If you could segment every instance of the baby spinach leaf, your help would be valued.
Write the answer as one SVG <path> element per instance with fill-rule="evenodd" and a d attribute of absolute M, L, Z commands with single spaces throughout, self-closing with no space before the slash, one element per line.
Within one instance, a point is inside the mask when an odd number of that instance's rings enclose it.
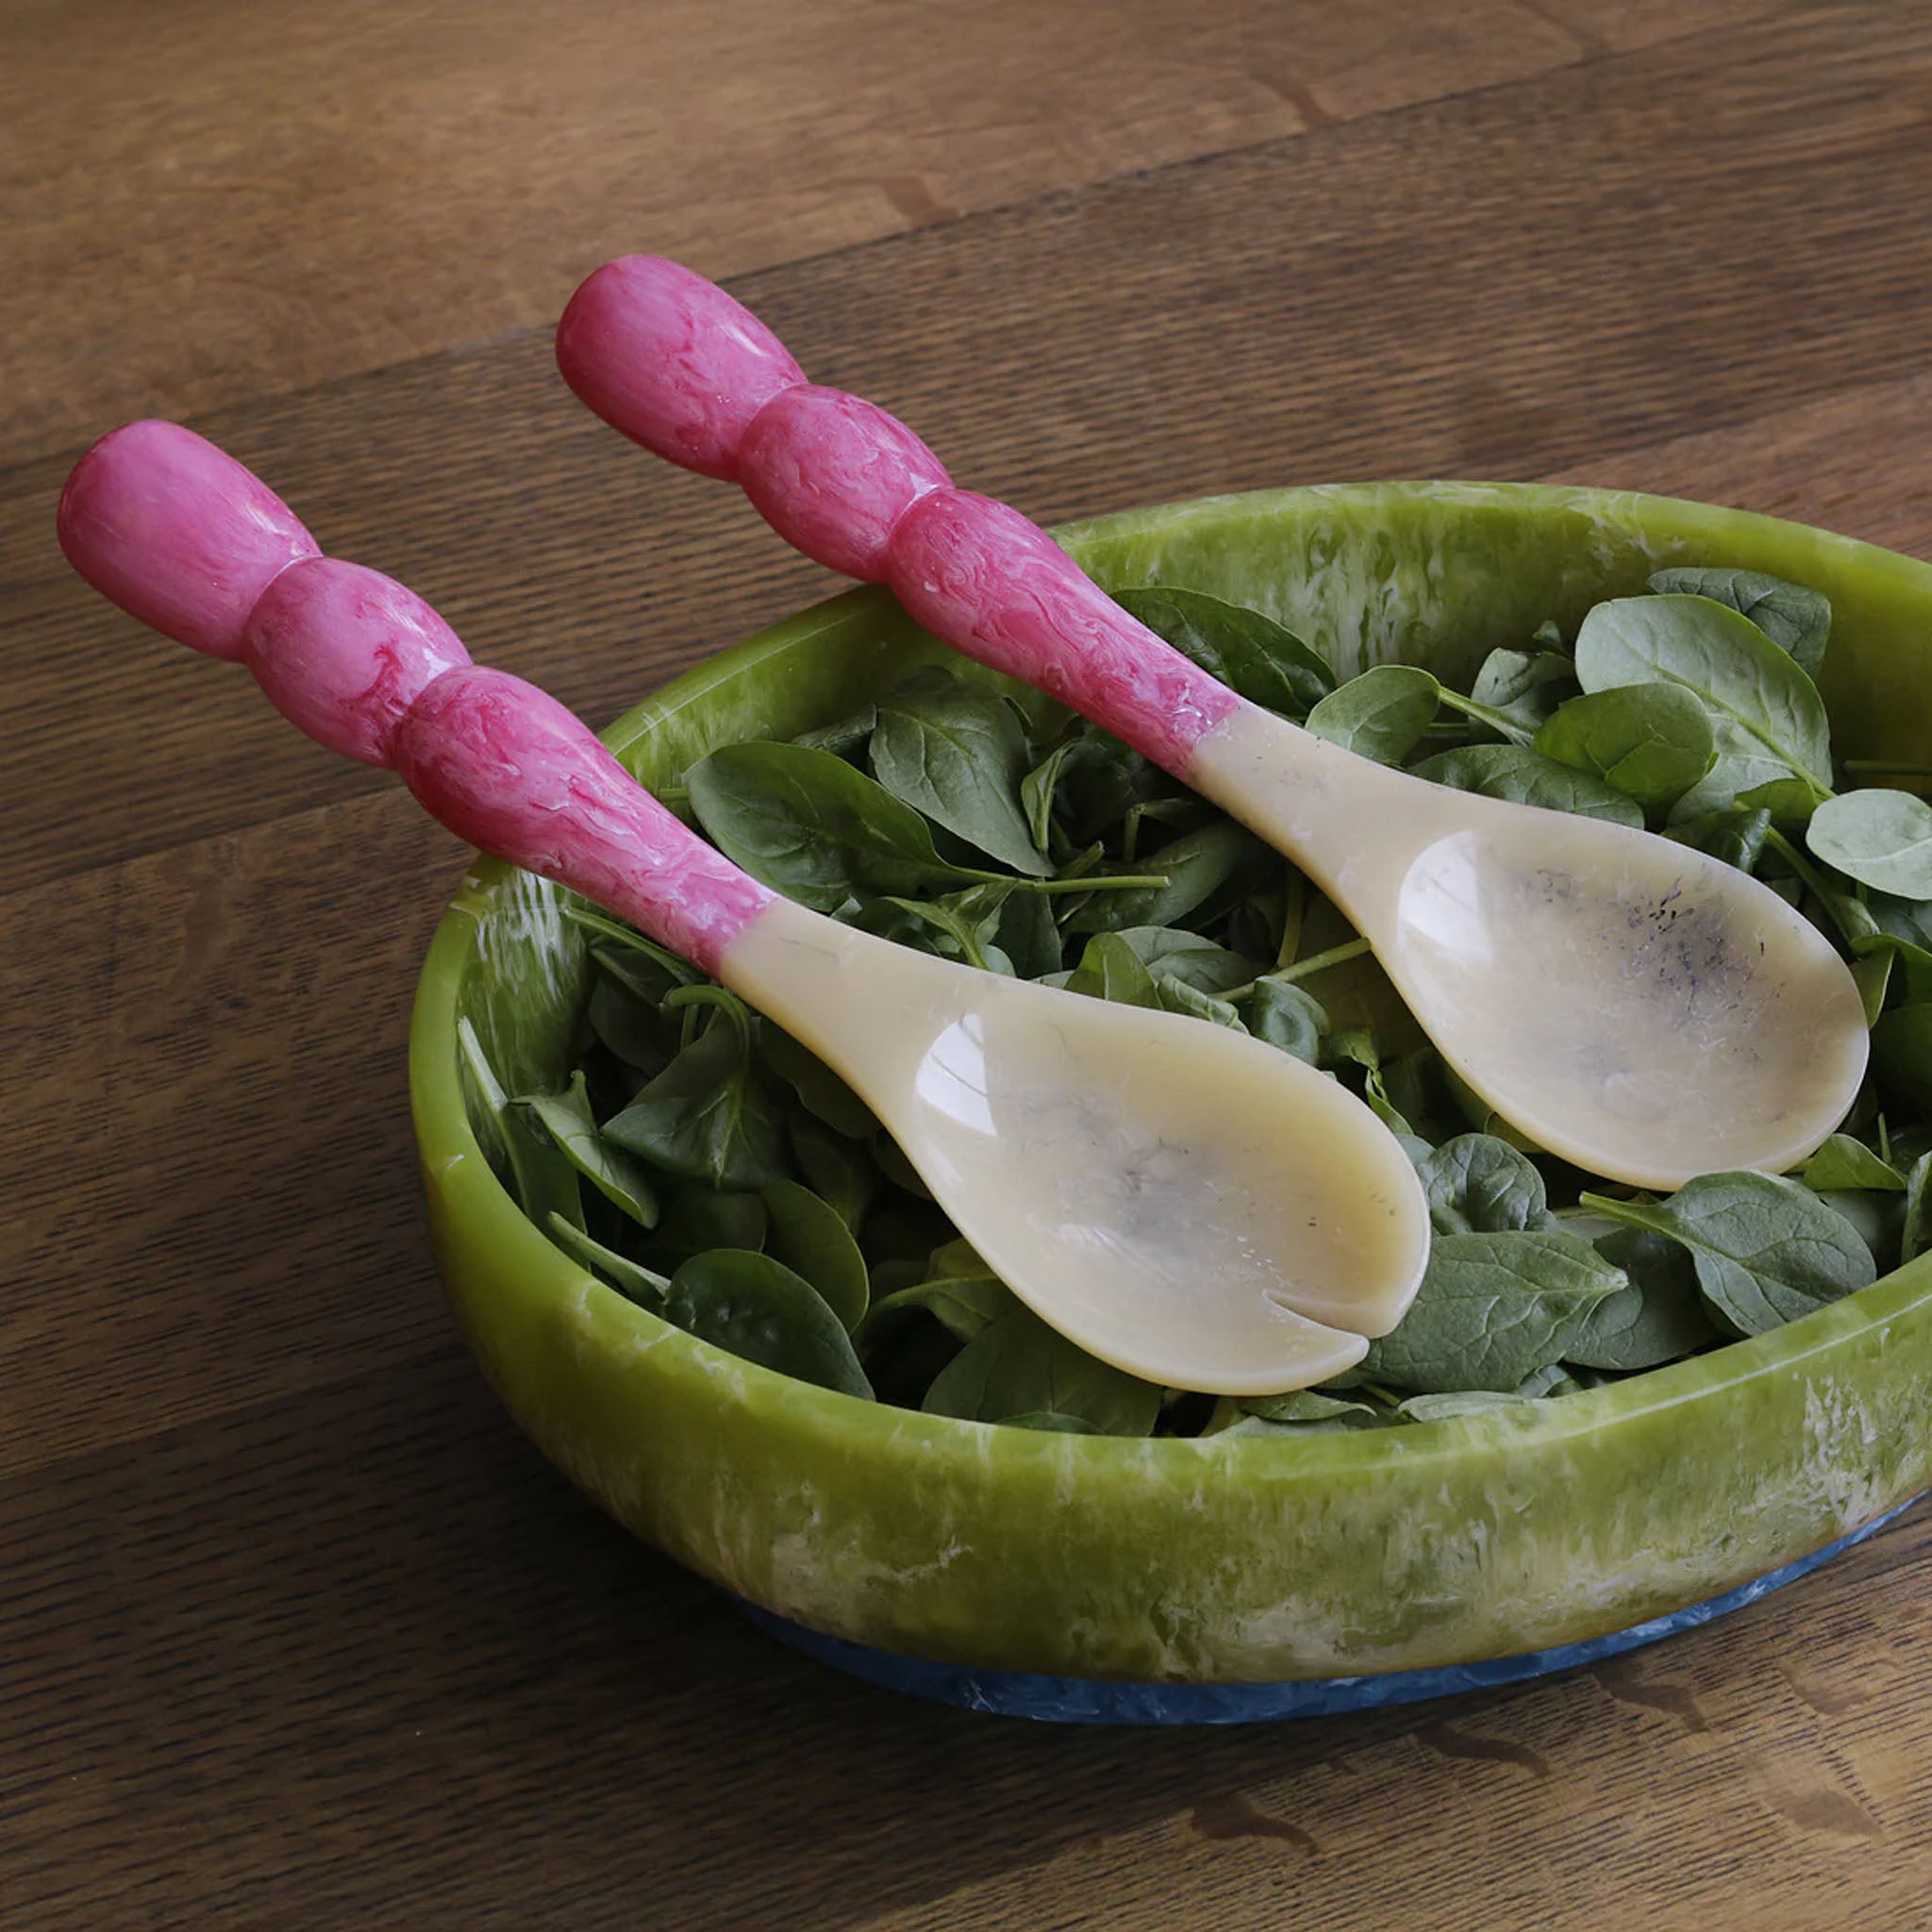
<path fill-rule="evenodd" d="M 1003 1419 L 1005 1425 L 1044 1432 L 1084 1435 L 1095 1435 L 1103 1433 L 1095 1424 L 1079 1416 L 1049 1411 L 1037 1411 Z"/>
<path fill-rule="evenodd" d="M 1701 814 L 1668 825 L 1663 835 L 1744 872 L 1755 872 L 1772 828 L 1772 814 L 1767 810 L 1728 808 Z"/>
<path fill-rule="evenodd" d="M 641 998 L 658 999 L 674 987 L 696 983 L 705 976 L 695 966 L 632 927 L 592 908 L 566 903 L 563 915 L 569 923 L 597 935 L 606 943 L 592 947 L 592 955 L 605 969 L 618 975 Z"/>
<path fill-rule="evenodd" d="M 1561 1217 L 1562 1230 L 1591 1238 L 1604 1260 L 1624 1271 L 1629 1284 L 1596 1306 L 1572 1334 L 1565 1359 L 1574 1365 L 1620 1372 L 1646 1369 L 1689 1355 L 1721 1338 L 1706 1309 L 1690 1253 L 1676 1241 L 1648 1229 L 1625 1226 L 1587 1212 Z"/>
<path fill-rule="evenodd" d="M 1807 826 L 1806 841 L 1814 855 L 1850 878 L 1887 893 L 1911 900 L 1932 899 L 1932 806 L 1913 794 L 1882 788 L 1844 792 L 1819 805 Z"/>
<path fill-rule="evenodd" d="M 1498 799 L 1582 815 L 1641 829 L 1644 813 L 1636 803 L 1600 778 L 1552 759 L 1532 748 L 1509 744 L 1466 746 L 1433 756 L 1412 768 L 1415 774 L 1432 782 Z"/>
<path fill-rule="evenodd" d="M 601 974 L 591 984 L 587 1009 L 591 1029 L 598 1043 L 635 1074 L 646 1076 L 662 1070 L 670 1056 L 665 1028 L 656 1007 L 638 998 L 613 978 Z"/>
<path fill-rule="evenodd" d="M 680 1188 L 670 1199 L 657 1231 L 644 1248 L 644 1257 L 663 1272 L 673 1272 L 684 1260 L 708 1249 L 724 1247 L 760 1251 L 764 1246 L 768 1222 L 767 1211 L 759 1194 L 741 1191 L 723 1191 L 691 1185 Z"/>
<path fill-rule="evenodd" d="M 654 1009 L 676 988 L 694 983 L 703 976 L 693 970 L 681 974 L 670 974 L 648 954 L 607 941 L 591 946 L 591 957 L 600 974 L 631 998 Z"/>
<path fill-rule="evenodd" d="M 1703 702 L 1711 714 L 1719 758 L 1713 769 L 1679 802 L 1679 815 L 1690 817 L 1734 803 L 1766 807 L 1776 816 L 1802 817 L 1832 790 L 1827 724 L 1823 705 L 1808 676 L 1753 623 L 1726 606 L 1702 596 L 1663 595 L 1608 600 L 1594 607 L 1585 618 L 1576 641 L 1577 675 L 1587 693 L 1658 681 L 1682 687 Z"/>
<path fill-rule="evenodd" d="M 808 1185 L 838 1212 L 847 1227 L 857 1234 L 878 1190 L 880 1175 L 866 1147 L 831 1129 L 814 1116 L 795 1112 L 786 1124 L 791 1153 Z"/>
<path fill-rule="evenodd" d="M 995 1277 L 990 1275 L 972 1278 L 944 1277 L 895 1290 L 874 1305 L 881 1316 L 902 1308 L 921 1308 L 931 1314 L 961 1341 L 967 1341 L 1019 1306 L 1008 1289 Z"/>
<path fill-rule="evenodd" d="M 867 1106 L 833 1069 L 790 1034 L 768 1020 L 759 1029 L 759 1044 L 766 1063 L 792 1089 L 805 1108 L 841 1134 L 861 1140 L 877 1129 L 878 1122 Z"/>
<path fill-rule="evenodd" d="M 1526 728 L 1511 713 L 1483 705 L 1442 685 L 1438 691 L 1439 702 L 1471 720 L 1473 724 L 1490 731 L 1505 741 L 1517 744 L 1527 744 L 1533 740 L 1534 732 Z"/>
<path fill-rule="evenodd" d="M 896 920 L 881 926 L 867 915 L 886 908 L 891 913 L 928 927 L 938 938 L 931 949 L 944 957 L 959 958 L 979 970 L 1010 973 L 1010 963 L 992 942 L 990 935 L 997 917 L 968 911 L 945 898 L 926 902 L 888 895 L 877 907 L 863 909 L 854 923 L 907 944 L 918 941 L 899 928 Z"/>
<path fill-rule="evenodd" d="M 790 742 L 803 747 L 828 752 L 844 759 L 856 759 L 862 754 L 876 725 L 877 707 L 867 705 L 825 725 L 796 735 Z"/>
<path fill-rule="evenodd" d="M 1932 1152 L 1920 1157 L 1912 1165 L 1907 1175 L 1904 1219 L 1901 1233 L 1901 1263 L 1911 1260 L 1932 1244 Z"/>
<path fill-rule="evenodd" d="M 1061 939 L 1051 900 L 1044 894 L 1014 892 L 1001 895 L 994 937 L 998 949 L 1008 958 L 1018 976 L 1034 980 L 1061 969 Z M 991 894 L 1000 890 L 989 886 L 977 890 Z"/>
<path fill-rule="evenodd" d="M 1884 1007 L 1896 954 L 1889 949 L 1853 958 L 1850 968 L 1855 983 L 1858 987 L 1866 1025 L 1874 1026 Z"/>
<path fill-rule="evenodd" d="M 508 1161 L 502 1126 L 509 1100 L 488 1059 L 470 1016 L 464 1015 L 457 1022 L 457 1044 L 459 1084 L 472 1127 L 485 1155 L 499 1165 Z"/>
<path fill-rule="evenodd" d="M 1131 945 L 1119 934 L 1103 932 L 1089 939 L 1078 964 L 1065 981 L 1065 990 L 1122 1004 L 1149 1008 L 1158 1005 L 1154 974 Z"/>
<path fill-rule="evenodd" d="M 782 1179 L 767 1183 L 760 1195 L 768 1217 L 766 1250 L 813 1287 L 849 1330 L 857 1327 L 865 1315 L 871 1292 L 867 1266 L 844 1220 L 833 1206 L 799 1183 Z"/>
<path fill-rule="evenodd" d="M 1396 1415 L 1403 1422 L 1418 1424 L 1443 1421 L 1503 1408 L 1528 1407 L 1536 1398 L 1520 1393 L 1492 1391 L 1458 1391 L 1414 1395 L 1397 1405 Z"/>
<path fill-rule="evenodd" d="M 592 1114 L 584 1074 L 579 1070 L 563 1094 L 525 1096 L 512 1104 L 532 1118 L 575 1170 L 629 1218 L 647 1229 L 657 1224 L 659 1209 L 650 1177 L 641 1163 L 620 1146 L 611 1145 L 599 1134 Z"/>
<path fill-rule="evenodd" d="M 1715 568 L 1673 568 L 1652 575 L 1647 587 L 1654 592 L 1699 595 L 1727 606 L 1750 620 L 1815 680 L 1821 669 L 1830 632 L 1831 606 L 1822 593 L 1758 572 Z"/>
<path fill-rule="evenodd" d="M 1023 1307 L 1017 1307 L 977 1335 L 936 1377 L 923 1404 L 927 1412 L 993 1423 L 1039 1413 L 1075 1417 L 1106 1434 L 1145 1436 L 1151 1433 L 1160 1409 L 1159 1387 L 1128 1375 L 1089 1355 Z"/>
<path fill-rule="evenodd" d="M 1357 1064 L 1365 1070 L 1362 1097 L 1373 1112 L 1405 1146 L 1413 1158 L 1419 1158 L 1429 1151 L 1391 1094 L 1386 1082 L 1380 1052 L 1373 1033 L 1367 1026 L 1355 1026 L 1332 1034 L 1325 1044 L 1330 1060 Z"/>
<path fill-rule="evenodd" d="M 1504 648 L 1492 651 L 1480 669 L 1470 693 L 1473 702 L 1507 719 L 1514 727 L 1518 741 L 1527 743 L 1557 708 L 1579 690 L 1570 658 L 1546 652 L 1528 653 Z"/>
<path fill-rule="evenodd" d="M 1270 974 L 1257 979 L 1242 1008 L 1247 1030 L 1255 1037 L 1313 1065 L 1321 1060 L 1324 1038 L 1328 1029 L 1328 1015 L 1319 1001 L 1300 986 Z"/>
<path fill-rule="evenodd" d="M 1134 927 L 1174 925 L 1205 905 L 1219 891 L 1245 874 L 1252 874 L 1272 858 L 1271 848 L 1231 820 L 1218 818 L 1208 826 L 1170 841 L 1142 864 L 1147 874 L 1165 876 L 1165 885 L 1114 891 L 1086 903 L 1065 922 L 1068 929 L 1074 932 L 1114 932 Z"/>
<path fill-rule="evenodd" d="M 1595 775 L 1652 811 L 1661 811 L 1707 775 L 1716 761 L 1717 748 L 1709 715 L 1698 698 L 1677 686 L 1660 683 L 1624 687 L 1579 696 L 1564 704 L 1536 733 L 1535 749 L 1545 756 Z"/>
<path fill-rule="evenodd" d="M 849 898 L 875 892 L 911 892 L 929 883 L 971 880 L 973 873 L 941 860 L 925 819 L 881 785 L 826 751 L 777 743 L 745 742 L 722 746 L 691 770 L 688 781 L 694 809 L 707 835 L 728 858 L 764 884 L 817 910 L 834 912 Z"/>
<path fill-rule="evenodd" d="M 1149 824 L 1176 831 L 1193 831 L 1201 828 L 1217 817 L 1214 809 L 1204 800 L 1191 796 L 1182 798 L 1153 798 L 1132 805 L 1124 816 L 1121 828 L 1122 864 L 1133 864 L 1138 858 L 1141 827 Z"/>
<path fill-rule="evenodd" d="M 511 1190 L 526 1217 L 544 1226 L 555 1217 L 581 1229 L 584 1218 L 578 1176 L 574 1163 L 548 1133 L 533 1122 L 524 1108 L 510 1105 L 501 1113 L 497 1126 L 510 1174 Z"/>
<path fill-rule="evenodd" d="M 810 1284 L 771 1257 L 723 1247 L 695 1257 L 676 1271 L 664 1296 L 664 1319 L 727 1352 L 797 1379 L 870 1401 L 874 1393 L 841 1322 Z"/>
<path fill-rule="evenodd" d="M 1021 1304 L 970 1245 L 963 1241 L 951 1242 L 932 1253 L 924 1277 L 875 1303 L 874 1314 L 880 1317 L 899 1308 L 924 1308 L 962 1341 L 970 1341 L 995 1322 L 1020 1308 Z"/>
<path fill-rule="evenodd" d="M 1379 1425 L 1381 1413 L 1371 1404 L 1309 1390 L 1298 1390 L 1274 1395 L 1249 1396 L 1239 1398 L 1239 1407 L 1249 1414 L 1276 1424 L 1335 1423 L 1353 1427 Z"/>
<path fill-rule="evenodd" d="M 1906 1196 L 1902 1191 L 1882 1190 L 1836 1190 L 1818 1192 L 1817 1199 L 1847 1222 L 1873 1256 L 1875 1271 L 1881 1274 L 1899 1265 L 1901 1238 L 1906 1217 Z"/>
<path fill-rule="evenodd" d="M 881 702 L 869 751 L 874 774 L 889 792 L 978 850 L 1022 873 L 1041 877 L 1053 871 L 1021 808 L 1021 788 L 1028 768 L 1028 753 L 1021 723 L 1012 706 L 997 694 L 948 678 L 942 684 L 924 679 L 902 688 Z"/>
<path fill-rule="evenodd" d="M 1873 1072 L 1879 1089 L 1890 1102 L 1921 1115 L 1932 1109 L 1932 1003 L 1917 1003 L 1896 1008 L 1883 1014 L 1872 1030 L 1871 1048 Z"/>
<path fill-rule="evenodd" d="M 1626 1284 L 1624 1274 L 1606 1261 L 1587 1241 L 1553 1229 L 1438 1235 L 1414 1302 L 1393 1331 L 1373 1341 L 1363 1360 L 1335 1386 L 1375 1383 L 1425 1393 L 1479 1391 L 1512 1392 L 1531 1372 L 1563 1358 L 1572 1338 L 1591 1309 Z"/>
<path fill-rule="evenodd" d="M 1419 1163 L 1433 1226 L 1441 1234 L 1487 1233 L 1542 1227 L 1548 1220 L 1544 1179 L 1526 1156 L 1499 1139 L 1482 1134 L 1464 1134 L 1442 1143 Z"/>
<path fill-rule="evenodd" d="M 1260 611 L 1234 605 L 1196 591 L 1152 585 L 1114 591 L 1114 601 L 1145 626 L 1244 698 L 1276 711 L 1301 717 L 1337 687 L 1334 674 L 1324 658 L 1293 633 Z"/>
<path fill-rule="evenodd" d="M 1064 823 L 1073 840 L 1086 842 L 1118 824 L 1132 804 L 1160 793 L 1172 781 L 1147 759 L 1086 720 L 1077 723 L 1072 736 L 1057 746 L 1023 781 L 1022 801 L 1032 829 L 1048 827 L 1056 815 Z"/>
<path fill-rule="evenodd" d="M 1585 1193 L 1582 1204 L 1607 1217 L 1670 1237 L 1690 1250 L 1706 1301 L 1723 1324 L 1738 1335 L 1762 1334 L 1871 1283 L 1876 1274 L 1870 1250 L 1844 1220 L 1801 1185 L 1785 1177 L 1739 1171 L 1698 1175 L 1665 1202 L 1615 1201 Z"/>
<path fill-rule="evenodd" d="M 1439 1057 L 1432 1047 L 1424 1046 L 1383 1065 L 1379 1071 L 1384 1092 L 1396 1112 L 1407 1123 L 1418 1144 L 1407 1151 L 1418 1164 L 1441 1141 L 1451 1137 L 1441 1130 L 1442 1091 Z"/>
<path fill-rule="evenodd" d="M 1317 736 L 1365 758 L 1390 764 L 1401 762 L 1415 747 L 1435 719 L 1441 689 L 1431 674 L 1412 665 L 1387 664 L 1368 670 L 1323 698 L 1307 714 L 1307 728 Z"/>
<path fill-rule="evenodd" d="M 1585 1385 L 1570 1373 L 1565 1364 L 1556 1362 L 1535 1372 L 1525 1378 L 1514 1392 L 1519 1397 L 1536 1399 L 1580 1391 Z"/>
<path fill-rule="evenodd" d="M 1207 994 L 1223 994 L 1251 984 L 1258 970 L 1255 961 L 1185 928 L 1151 925 L 1126 928 L 1109 936 L 1128 947 L 1157 980 L 1181 981 Z"/>
<path fill-rule="evenodd" d="M 1840 1190 L 1875 1190 L 1904 1191 L 1907 1178 L 1862 1142 L 1844 1133 L 1832 1134 L 1808 1161 L 1800 1177 L 1805 1186 L 1817 1192 Z"/>
<path fill-rule="evenodd" d="M 1856 896 L 1863 920 L 1869 923 L 1869 931 L 1850 940 L 1855 951 L 1889 946 L 1898 951 L 1908 967 L 1932 968 L 1932 904 L 1868 891 Z"/>
<path fill-rule="evenodd" d="M 1054 748 L 1043 760 L 1033 767 L 1022 780 L 1020 798 L 1031 841 L 1043 853 L 1051 848 L 1054 801 L 1060 775 L 1079 749 L 1081 740 L 1069 737 Z"/>
<path fill-rule="evenodd" d="M 545 1227 L 553 1241 L 579 1264 L 640 1306 L 654 1313 L 661 1313 L 665 1292 L 670 1285 L 666 1277 L 597 1242 L 560 1215 L 552 1214 Z"/>
<path fill-rule="evenodd" d="M 1204 992 L 1186 980 L 1170 977 L 1158 977 L 1155 982 L 1157 1002 L 1160 1009 L 1199 1019 L 1231 1030 L 1246 1032 L 1245 1025 L 1233 1004 Z"/>
<path fill-rule="evenodd" d="M 753 1065 L 748 1021 L 727 1008 L 638 1094 L 629 1107 L 604 1124 L 604 1138 L 677 1176 L 717 1189 L 756 1190 L 784 1174 L 782 1118 Z"/>
<path fill-rule="evenodd" d="M 1296 1423 L 1277 1423 L 1260 1416 L 1233 1409 L 1216 1427 L 1202 1432 L 1218 1440 L 1263 1437 L 1293 1440 L 1316 1435 L 1340 1433 L 1354 1427 L 1376 1425 L 1390 1418 L 1378 1418 L 1377 1424 L 1362 1424 L 1350 1419 L 1340 1419 Z"/>

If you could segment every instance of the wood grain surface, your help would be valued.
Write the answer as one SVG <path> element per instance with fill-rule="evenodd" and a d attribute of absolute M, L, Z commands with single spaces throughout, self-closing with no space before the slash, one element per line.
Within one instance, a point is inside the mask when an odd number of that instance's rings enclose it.
<path fill-rule="evenodd" d="M 81 441 L 132 411 L 189 414 L 282 488 L 332 550 L 394 572 L 442 606 L 475 650 L 604 718 L 707 652 L 829 588 L 724 489 L 654 464 L 583 415 L 551 372 L 545 324 L 603 254 L 656 246 L 731 276 L 822 378 L 870 392 L 923 427 L 960 477 L 1050 520 L 1219 489 L 1370 475 L 1563 476 L 1746 504 L 1932 555 L 1932 14 L 1915 8 L 1459 0 L 1441 6 L 892 4 L 258 6 L 27 0 L 0 24 L 0 311 L 12 377 L 0 406 L 0 637 L 8 695 L 0 1057 L 0 1925 L 1104 1928 L 1923 1927 L 1932 1830 L 1932 1519 L 1924 1511 L 1740 1616 L 1611 1666 L 1441 1706 L 1250 1731 L 1123 1735 L 1026 1728 L 891 1699 L 810 1668 L 742 1628 L 708 1591 L 603 1521 L 511 1431 L 450 1331 L 432 1274 L 412 1168 L 402 1057 L 413 972 L 463 855 L 379 776 L 337 766 L 274 717 L 249 683 L 141 632 L 74 582 L 50 541 L 54 496 Z"/>

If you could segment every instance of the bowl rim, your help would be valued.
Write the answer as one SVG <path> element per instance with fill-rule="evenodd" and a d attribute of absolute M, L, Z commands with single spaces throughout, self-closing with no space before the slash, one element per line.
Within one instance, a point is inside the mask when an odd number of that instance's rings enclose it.
<path fill-rule="evenodd" d="M 1412 1471 L 1418 1458 L 1457 1458 L 1472 1445 L 1506 1440 L 1513 1452 L 1562 1444 L 1690 1401 L 1719 1400 L 1754 1382 L 1788 1371 L 1932 1304 L 1932 1249 L 1837 1302 L 1779 1328 L 1544 1404 L 1509 1407 L 1391 1429 L 1324 1433 L 1291 1440 L 1251 1435 L 1141 1438 L 1050 1434 L 928 1414 L 824 1390 L 732 1356 L 638 1307 L 563 1253 L 525 1216 L 493 1172 L 469 1122 L 456 1045 L 458 993 L 499 888 L 516 869 L 478 857 L 436 927 L 418 979 L 409 1032 L 410 1099 L 420 1160 L 481 1224 L 480 1233 L 541 1291 L 599 1315 L 598 1330 L 672 1357 L 695 1377 L 729 1365 L 764 1419 L 808 1424 L 818 1437 L 871 1457 L 945 1456 L 987 1469 L 991 1437 L 1002 1462 L 1149 1472 L 1149 1461 L 1175 1472 L 1208 1456 L 1241 1480 L 1318 1484 L 1344 1471 L 1354 1479 L 1398 1463 Z M 1260 514 L 1318 500 L 1347 508 L 1414 496 L 1474 508 L 1574 509 L 1634 520 L 1658 514 L 1676 525 L 1802 537 L 1932 599 L 1932 565 L 1816 526 L 1687 499 L 1583 486 L 1419 479 L 1304 486 L 1219 494 L 1145 506 L 1056 526 L 1049 532 L 1067 548 L 1225 516 L 1231 505 Z M 875 610 L 883 621 L 899 616 L 897 605 L 880 586 L 841 591 L 712 654 L 621 714 L 599 735 L 620 758 L 641 740 L 744 670 L 808 647 L 821 633 Z"/>

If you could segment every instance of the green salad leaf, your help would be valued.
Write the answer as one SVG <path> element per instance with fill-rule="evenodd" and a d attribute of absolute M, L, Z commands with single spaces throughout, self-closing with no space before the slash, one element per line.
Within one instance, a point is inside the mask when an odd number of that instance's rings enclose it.
<path fill-rule="evenodd" d="M 1786 1177 L 1740 1171 L 1697 1176 L 1665 1202 L 1617 1201 L 1584 1193 L 1581 1203 L 1607 1217 L 1674 1240 L 1690 1251 L 1703 1295 L 1719 1322 L 1740 1335 L 1761 1334 L 1872 1283 L 1876 1273 L 1870 1250 L 1849 1224 L 1800 1183 Z"/>
<path fill-rule="evenodd" d="M 1575 656 L 1578 678 L 1586 693 L 1661 682 L 1688 692 L 1709 711 L 1718 757 L 1709 774 L 1680 799 L 1677 810 L 1687 817 L 1732 804 L 1762 805 L 1778 817 L 1803 818 L 1830 792 L 1832 775 L 1825 709 L 1808 675 L 1747 617 L 1706 595 L 1664 594 L 1606 601 L 1591 609 L 1577 634 Z"/>
<path fill-rule="evenodd" d="M 1761 573 L 1731 569 L 1678 568 L 1659 572 L 1650 576 L 1648 588 L 1655 592 L 1699 595 L 1725 605 L 1750 620 L 1815 680 L 1822 667 L 1831 625 L 1830 602 L 1820 592 Z"/>
<path fill-rule="evenodd" d="M 1150 630 L 1251 702 L 1299 719 L 1336 689 L 1336 679 L 1327 662 L 1297 636 L 1265 614 L 1198 591 L 1167 586 L 1154 585 L 1114 591 L 1114 600 Z"/>
<path fill-rule="evenodd" d="M 1440 704 L 1440 686 L 1432 675 L 1416 667 L 1391 664 L 1373 668 L 1322 699 L 1307 714 L 1307 725 L 1312 733 L 1357 754 L 1383 763 L 1399 763 L 1412 751 L 1433 722 Z"/>

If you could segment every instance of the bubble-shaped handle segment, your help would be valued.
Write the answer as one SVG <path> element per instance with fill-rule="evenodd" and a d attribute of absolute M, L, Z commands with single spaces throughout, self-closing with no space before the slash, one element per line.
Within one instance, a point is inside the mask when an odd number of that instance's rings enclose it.
<path fill-rule="evenodd" d="M 1010 508 L 956 490 L 940 460 L 908 426 L 861 398 L 811 385 L 771 330 L 717 286 L 664 258 L 635 255 L 601 267 L 575 293 L 557 332 L 558 368 L 581 400 L 623 433 L 675 463 L 740 484 L 771 525 L 806 555 L 847 575 L 888 584 L 920 623 L 968 656 L 1050 692 L 1185 779 L 1198 741 L 1244 702 L 1112 603 L 1041 529 Z"/>
<path fill-rule="evenodd" d="M 663 258 L 638 256 L 620 258 L 596 272 L 567 308 L 558 325 L 556 353 L 566 378 L 588 407 L 625 435 L 677 464 L 724 480 L 737 480 L 737 449 L 757 410 L 782 391 L 805 382 L 803 371 L 766 325 L 702 277 Z"/>
<path fill-rule="evenodd" d="M 215 656 L 242 658 L 276 708 L 320 743 L 365 763 L 394 768 L 433 816 L 481 849 L 563 884 L 626 918 L 708 972 L 717 973 L 724 948 L 775 896 L 691 833 L 634 780 L 590 729 L 542 691 L 509 675 L 473 665 L 460 641 L 432 608 L 404 586 L 372 570 L 324 556 L 286 507 L 235 460 L 179 425 L 144 422 L 107 437 L 82 458 L 61 500 L 58 536 L 76 571 L 105 595 L 158 629 Z"/>
<path fill-rule="evenodd" d="M 58 541 L 78 572 L 102 594 L 154 629 L 211 656 L 231 659 L 243 656 L 242 625 L 267 587 L 284 568 L 321 553 L 313 538 L 283 502 L 239 462 L 204 439 L 170 422 L 145 420 L 129 424 L 100 440 L 75 465 L 64 488 L 58 514 Z"/>

